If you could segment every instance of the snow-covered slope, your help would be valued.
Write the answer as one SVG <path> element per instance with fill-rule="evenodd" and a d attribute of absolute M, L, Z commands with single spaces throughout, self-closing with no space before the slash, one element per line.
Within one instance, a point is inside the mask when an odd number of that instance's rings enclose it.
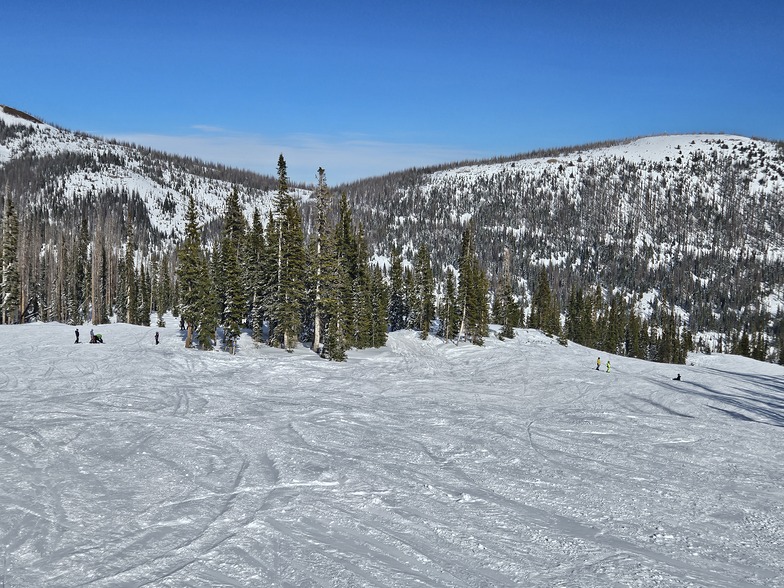
<path fill-rule="evenodd" d="M 598 283 L 605 292 L 623 294 L 629 306 L 643 297 L 655 303 L 643 310 L 650 314 L 663 304 L 681 307 L 686 323 L 699 330 L 731 332 L 768 322 L 784 304 L 784 143 L 732 135 L 694 134 L 648 137 L 600 146 L 580 147 L 505 158 L 496 162 L 413 170 L 358 182 L 345 188 L 360 220 L 368 228 L 368 237 L 386 255 L 398 246 L 409 259 L 423 241 L 430 247 L 437 277 L 458 258 L 460 240 L 469 220 L 475 224 L 477 255 L 493 277 L 501 275 L 505 247 L 512 252 L 512 271 L 519 291 L 530 294 L 541 269 L 546 268 L 564 306 L 573 287 L 593 290 Z"/>
<path fill-rule="evenodd" d="M 779 585 L 784 573 L 784 368 L 732 356 L 690 356 L 688 366 L 667 366 L 611 356 L 611 372 L 595 371 L 596 352 L 573 344 L 565 348 L 536 332 L 521 330 L 513 341 L 488 338 L 484 347 L 419 340 L 412 332 L 393 332 L 385 349 L 351 353 L 347 364 L 323 362 L 304 349 L 288 354 L 244 339 L 238 356 L 184 350 L 180 331 L 162 328 L 160 345 L 154 345 L 154 328 L 116 324 L 100 326 L 105 345 L 73 344 L 73 326 L 38 324 L 0 327 L 0 549 L 5 550 L 5 586 L 435 586 L 439 587 L 518 586 L 697 586 L 730 588 Z"/>
<path fill-rule="evenodd" d="M 0 106 L 0 122 L 9 127 L 20 127 L 24 129 L 0 142 L 0 166 L 14 160 L 35 157 L 53 157 L 69 153 L 89 157 L 89 166 L 82 163 L 72 166 L 47 189 L 38 194 L 28 195 L 33 204 L 48 207 L 55 198 L 65 202 L 84 199 L 95 201 L 99 194 L 107 190 L 122 191 L 138 194 L 145 206 L 153 228 L 176 239 L 182 236 L 188 193 L 193 195 L 200 212 L 202 223 L 208 224 L 222 214 L 227 197 L 233 187 L 237 188 L 248 219 L 256 206 L 264 218 L 274 202 L 272 191 L 216 178 L 215 166 L 191 161 L 184 165 L 185 160 L 163 157 L 146 149 L 103 140 L 99 138 L 58 128 L 7 107 Z M 311 191 L 294 189 L 294 196 L 307 199 Z"/>

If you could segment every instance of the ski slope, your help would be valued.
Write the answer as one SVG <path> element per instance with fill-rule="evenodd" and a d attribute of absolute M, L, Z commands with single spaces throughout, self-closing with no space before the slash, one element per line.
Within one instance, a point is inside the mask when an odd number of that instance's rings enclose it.
<path fill-rule="evenodd" d="M 118 324 L 100 326 L 105 345 L 73 344 L 73 327 L 59 324 L 0 326 L 0 545 L 5 564 L 4 587 L 238 586 L 506 587 L 702 586 L 735 588 L 784 585 L 784 368 L 731 356 L 691 356 L 689 366 L 660 365 L 602 354 L 603 369 L 596 372 L 596 352 L 573 344 L 565 348 L 535 331 L 520 330 L 513 341 L 489 337 L 484 347 L 418 340 L 413 332 L 392 333 L 387 348 L 351 353 L 346 364 L 327 363 L 303 348 L 289 354 L 244 340 L 239 355 L 187 350 L 171 316 L 165 330 Z M 79 329 L 86 342 L 90 326 Z"/>

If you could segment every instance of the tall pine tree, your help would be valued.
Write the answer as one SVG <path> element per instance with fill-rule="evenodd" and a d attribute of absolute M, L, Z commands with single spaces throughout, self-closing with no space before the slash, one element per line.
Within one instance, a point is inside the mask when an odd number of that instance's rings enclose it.
<path fill-rule="evenodd" d="M 277 257 L 277 277 L 271 311 L 274 321 L 273 342 L 288 351 L 292 351 L 297 340 L 301 325 L 301 313 L 304 295 L 305 250 L 301 214 L 289 191 L 289 183 L 285 159 L 280 155 L 278 163 L 278 192 L 276 200 L 276 220 L 278 244 Z"/>
<path fill-rule="evenodd" d="M 21 305 L 20 296 L 20 279 L 18 253 L 19 224 L 15 209 L 9 195 L 6 199 L 3 218 L 2 231 L 2 281 L 0 305 L 0 322 L 7 324 L 19 322 L 20 314 L 19 309 Z"/>

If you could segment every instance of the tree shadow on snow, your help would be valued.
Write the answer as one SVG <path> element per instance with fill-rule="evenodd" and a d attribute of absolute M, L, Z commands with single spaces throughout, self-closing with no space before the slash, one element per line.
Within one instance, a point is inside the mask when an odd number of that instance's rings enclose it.
<path fill-rule="evenodd" d="M 724 407 L 706 404 L 710 408 L 728 415 L 732 418 L 744 421 L 784 427 L 784 382 L 779 378 L 756 374 L 744 374 L 709 368 L 705 368 L 706 373 L 720 375 L 725 379 L 734 380 L 736 384 L 727 391 L 721 391 L 694 380 L 699 376 L 695 373 L 689 380 L 675 384 L 668 382 L 668 387 L 679 392 L 704 398 L 712 402 L 727 405 Z"/>

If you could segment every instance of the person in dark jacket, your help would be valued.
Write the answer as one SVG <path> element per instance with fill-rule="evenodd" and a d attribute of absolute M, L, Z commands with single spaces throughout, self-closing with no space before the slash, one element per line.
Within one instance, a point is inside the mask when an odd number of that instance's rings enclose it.
<path fill-rule="evenodd" d="M 79 342 L 79 332 L 78 328 L 76 329 L 75 330 L 75 335 L 76 339 L 75 340 L 75 344 L 78 344 Z"/>
<path fill-rule="evenodd" d="M 158 345 L 159 343 L 159 333 L 160 332 L 156 331 L 155 336 L 155 344 Z"/>

